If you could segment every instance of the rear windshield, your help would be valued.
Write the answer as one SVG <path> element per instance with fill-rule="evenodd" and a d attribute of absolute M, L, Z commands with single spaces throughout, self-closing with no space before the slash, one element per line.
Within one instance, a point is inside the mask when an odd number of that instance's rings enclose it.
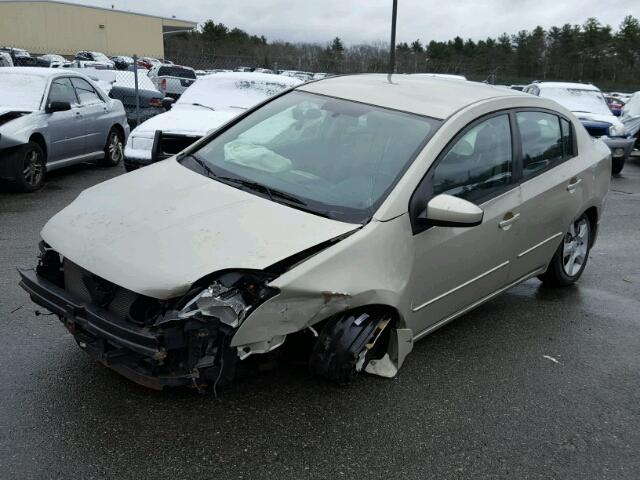
<path fill-rule="evenodd" d="M 158 72 L 158 76 L 174 77 L 190 79 L 196 79 L 196 75 L 194 70 L 189 69 L 177 66 L 164 66 L 159 68 Z"/>

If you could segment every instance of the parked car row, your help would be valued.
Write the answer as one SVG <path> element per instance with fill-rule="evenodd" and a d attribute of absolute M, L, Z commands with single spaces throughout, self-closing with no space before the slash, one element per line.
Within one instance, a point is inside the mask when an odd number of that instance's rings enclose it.
<path fill-rule="evenodd" d="M 591 84 L 558 82 L 536 82 L 524 88 L 523 92 L 553 100 L 571 111 L 581 122 L 592 137 L 601 139 L 612 151 L 612 174 L 619 174 L 622 170 L 631 153 L 636 140 L 630 136 L 625 126 L 611 110 L 603 94 L 598 88 Z"/>

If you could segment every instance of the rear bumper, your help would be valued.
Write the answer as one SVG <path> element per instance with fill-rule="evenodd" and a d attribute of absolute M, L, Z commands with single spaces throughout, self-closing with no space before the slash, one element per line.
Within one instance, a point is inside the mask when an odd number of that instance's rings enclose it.
<path fill-rule="evenodd" d="M 34 270 L 18 270 L 21 278 L 20 285 L 29 295 L 34 302 L 57 315 L 63 324 L 75 338 L 80 347 L 101 363 L 140 385 L 159 390 L 168 387 L 196 385 L 200 376 L 197 370 L 177 370 L 166 373 L 158 373 L 170 351 L 187 347 L 187 339 L 182 329 L 175 328 L 153 330 L 120 320 L 108 311 L 73 298 L 66 291 L 40 276 Z"/>

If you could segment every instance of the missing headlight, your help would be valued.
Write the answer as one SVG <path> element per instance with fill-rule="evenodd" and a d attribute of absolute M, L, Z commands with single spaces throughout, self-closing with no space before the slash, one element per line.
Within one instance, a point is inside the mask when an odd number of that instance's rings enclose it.
<path fill-rule="evenodd" d="M 275 277 L 260 272 L 248 271 L 233 271 L 223 273 L 215 277 L 208 286 L 202 290 L 186 303 L 179 313 L 179 318 L 184 319 L 199 316 L 206 318 L 213 318 L 236 329 L 249 314 L 253 310 L 270 298 L 277 294 L 279 290 L 266 284 Z"/>

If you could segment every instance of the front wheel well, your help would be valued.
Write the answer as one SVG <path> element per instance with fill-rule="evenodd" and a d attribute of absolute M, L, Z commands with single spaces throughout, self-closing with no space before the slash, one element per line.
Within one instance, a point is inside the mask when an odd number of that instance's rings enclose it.
<path fill-rule="evenodd" d="M 124 129 L 120 124 L 117 123 L 113 125 L 110 130 L 116 129 L 122 136 L 124 142 L 125 138 L 124 139 L 125 135 Z"/>
<path fill-rule="evenodd" d="M 35 133 L 30 136 L 29 141 L 38 144 L 42 150 L 45 156 L 45 161 L 48 156 L 48 154 L 46 142 L 42 134 L 38 133 Z"/>

